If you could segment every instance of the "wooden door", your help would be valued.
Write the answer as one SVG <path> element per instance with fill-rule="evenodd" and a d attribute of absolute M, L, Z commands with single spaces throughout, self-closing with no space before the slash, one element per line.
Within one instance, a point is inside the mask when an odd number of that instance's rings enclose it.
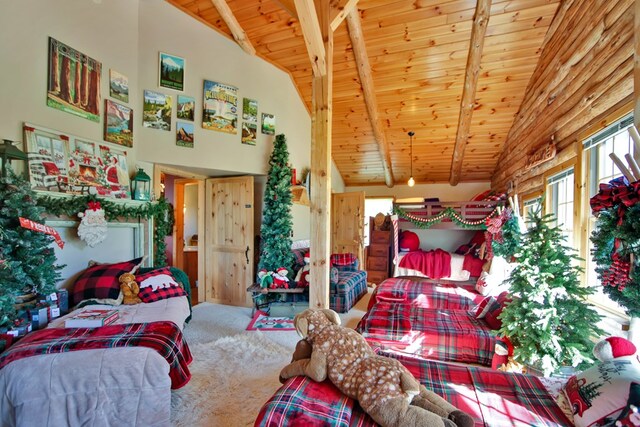
<path fill-rule="evenodd" d="M 332 253 L 339 253 L 350 252 L 356 254 L 359 260 L 360 269 L 364 269 L 363 245 L 364 241 L 364 204 L 365 196 L 364 192 L 350 192 L 348 193 L 337 193 L 332 195 Z"/>
<path fill-rule="evenodd" d="M 251 299 L 246 290 L 253 282 L 254 209 L 254 184 L 253 177 L 235 177 L 206 179 L 205 202 L 205 301 L 240 306 L 250 306 Z"/>
<path fill-rule="evenodd" d="M 187 244 L 187 238 L 184 234 L 185 226 L 184 228 L 185 218 L 184 214 L 185 198 L 185 186 L 188 184 L 197 184 L 201 181 L 194 179 L 176 179 L 174 182 L 174 220 L 173 259 L 173 265 L 185 271 L 189 277 L 191 292 L 192 304 L 197 304 L 199 300 L 198 290 L 196 283 L 198 276 L 197 251 L 193 254 L 185 254 L 184 248 Z"/>

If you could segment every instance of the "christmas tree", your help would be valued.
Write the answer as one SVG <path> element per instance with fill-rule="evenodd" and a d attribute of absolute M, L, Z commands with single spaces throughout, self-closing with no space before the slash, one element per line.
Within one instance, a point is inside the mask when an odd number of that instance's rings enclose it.
<path fill-rule="evenodd" d="M 546 376 L 567 365 L 578 366 L 591 362 L 592 339 L 603 332 L 595 326 L 601 317 L 587 303 L 586 299 L 594 290 L 580 283 L 581 268 L 577 264 L 578 259 L 574 250 L 565 244 L 565 238 L 559 228 L 553 225 L 554 218 L 551 214 L 542 216 L 539 211 L 530 215 L 529 220 L 531 227 L 522 237 L 519 248 L 514 254 L 517 264 L 509 279 L 512 302 L 508 303 L 500 316 L 502 323 L 500 334 L 509 338 L 514 346 L 514 360 L 542 370 Z"/>
<path fill-rule="evenodd" d="M 49 235 L 36 231 L 21 227 L 19 217 L 25 218 L 42 224 L 43 209 L 36 204 L 36 195 L 31 189 L 29 183 L 9 171 L 6 177 L 0 177 L 0 326 L 10 325 L 17 315 L 14 305 L 16 296 L 22 294 L 30 292 L 48 294 L 54 292 L 56 283 L 59 279 L 61 266 L 55 265 L 56 259 L 52 246 L 53 238 Z"/>
<path fill-rule="evenodd" d="M 292 199 L 290 188 L 292 174 L 288 160 L 289 154 L 287 148 L 285 135 L 281 134 L 276 136 L 272 153 L 269 160 L 270 165 L 264 197 L 264 208 L 261 229 L 261 248 L 258 269 L 264 269 L 268 271 L 275 271 L 280 267 L 290 268 L 293 263 L 293 255 L 291 251 L 292 217 L 291 213 Z M 296 273 L 289 271 L 290 279 Z"/>

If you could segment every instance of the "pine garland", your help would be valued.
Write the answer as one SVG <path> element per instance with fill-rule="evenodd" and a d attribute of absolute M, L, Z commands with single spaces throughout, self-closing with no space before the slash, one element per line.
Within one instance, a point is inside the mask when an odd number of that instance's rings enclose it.
<path fill-rule="evenodd" d="M 538 211 L 528 217 L 531 227 L 522 237 L 519 247 L 515 252 L 516 266 L 508 280 L 512 302 L 508 303 L 500 315 L 502 326 L 499 333 L 510 339 L 514 346 L 514 360 L 538 368 L 548 375 L 565 365 L 583 367 L 592 362 L 591 356 L 592 340 L 603 332 L 596 326 L 601 317 L 586 303 L 586 298 L 594 292 L 593 288 L 581 284 L 580 277 L 582 270 L 577 263 L 579 259 L 572 248 L 567 245 L 560 229 L 550 224 L 555 221 L 552 214 L 541 217 Z"/>
<path fill-rule="evenodd" d="M 393 211 L 396 214 L 401 218 L 410 222 L 417 227 L 423 229 L 428 229 L 434 225 L 440 223 L 446 218 L 448 218 L 460 227 L 465 229 L 486 230 L 486 220 L 495 216 L 498 211 L 497 206 L 492 212 L 482 219 L 471 221 L 464 219 L 456 210 L 451 207 L 446 208 L 438 214 L 429 218 L 423 218 L 409 213 L 405 210 L 398 206 L 394 206 Z"/>

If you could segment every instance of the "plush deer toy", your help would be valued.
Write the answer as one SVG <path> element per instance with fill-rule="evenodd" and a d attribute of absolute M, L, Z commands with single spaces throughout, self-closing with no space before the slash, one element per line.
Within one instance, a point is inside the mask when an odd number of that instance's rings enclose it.
<path fill-rule="evenodd" d="M 417 426 L 432 427 L 472 427 L 475 423 L 471 416 L 459 410 L 435 393 L 428 390 L 418 382 L 408 370 L 397 360 L 377 355 L 368 345 L 362 336 L 354 330 L 340 326 L 340 319 L 336 312 L 326 309 L 308 309 L 295 316 L 294 323 L 297 331 L 303 339 L 297 347 L 293 362 L 282 369 L 280 379 L 285 379 L 298 375 L 305 375 L 316 381 L 323 381 L 328 377 L 337 388 L 347 396 L 358 401 L 363 409 L 378 423 L 383 427 Z"/>

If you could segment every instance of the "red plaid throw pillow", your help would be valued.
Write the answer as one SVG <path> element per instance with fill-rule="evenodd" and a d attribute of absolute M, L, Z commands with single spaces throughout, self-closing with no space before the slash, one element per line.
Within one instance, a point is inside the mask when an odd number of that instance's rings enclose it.
<path fill-rule="evenodd" d="M 354 253 L 338 253 L 336 254 L 332 254 L 330 259 L 332 265 L 344 266 L 348 266 L 353 265 L 357 259 Z"/>
<path fill-rule="evenodd" d="M 140 287 L 139 296 L 143 302 L 148 303 L 173 297 L 186 296 L 187 294 L 185 291 L 172 275 L 169 267 L 163 267 L 144 273 L 136 275 L 136 280 Z"/>
<path fill-rule="evenodd" d="M 507 292 L 502 292 L 496 300 L 496 304 L 492 304 L 486 314 L 484 318 L 485 322 L 493 329 L 500 329 L 502 325 L 502 321 L 498 318 L 507 303 L 510 302 Z"/>
<path fill-rule="evenodd" d="M 100 264 L 94 265 L 84 270 L 76 280 L 73 289 L 73 303 L 77 304 L 82 301 L 88 299 L 104 299 L 117 300 L 120 294 L 120 288 L 119 277 L 124 273 L 130 272 L 140 264 L 143 258 L 137 258 L 132 260 L 113 264 Z"/>

